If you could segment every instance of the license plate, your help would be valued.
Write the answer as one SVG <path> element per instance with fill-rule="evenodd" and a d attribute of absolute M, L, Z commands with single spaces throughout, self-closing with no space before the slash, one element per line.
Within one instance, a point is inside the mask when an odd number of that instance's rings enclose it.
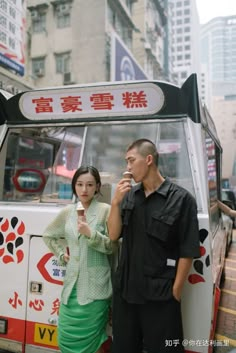
<path fill-rule="evenodd" d="M 54 346 L 58 346 L 57 337 L 57 327 L 55 326 L 39 324 L 35 324 L 34 337 L 34 339 L 35 343 L 46 344 L 44 345 Z"/>

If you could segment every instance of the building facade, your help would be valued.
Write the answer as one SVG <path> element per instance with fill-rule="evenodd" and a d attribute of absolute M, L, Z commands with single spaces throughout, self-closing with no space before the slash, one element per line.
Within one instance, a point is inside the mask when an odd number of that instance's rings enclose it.
<path fill-rule="evenodd" d="M 167 39 L 167 14 L 165 11 L 165 5 L 168 1 L 150 0 L 139 0 L 134 4 L 133 13 L 133 18 L 138 31 L 134 33 L 133 48 L 134 55 L 145 71 L 150 79 L 168 80 L 169 72 L 165 68 L 165 46 Z"/>
<path fill-rule="evenodd" d="M 235 16 L 217 17 L 213 19 L 205 24 L 201 26 L 201 62 L 205 64 L 208 67 L 210 80 L 212 83 L 216 82 L 221 83 L 232 82 L 236 82 L 236 14 Z M 221 92 L 224 94 L 224 91 Z M 214 96 L 214 90 L 213 93 Z"/>
<path fill-rule="evenodd" d="M 172 9 L 173 46 L 173 50 L 172 54 L 174 71 L 177 83 L 181 85 L 191 73 L 197 73 L 198 77 L 198 82 L 200 82 L 200 26 L 198 13 L 196 5 L 196 0 L 170 0 L 170 5 Z"/>
<path fill-rule="evenodd" d="M 236 15 L 232 16 L 217 17 L 201 26 L 201 61 L 206 69 L 208 77 L 209 87 L 211 91 L 211 100 L 206 97 L 207 92 L 206 90 L 204 99 L 208 100 L 209 110 L 214 119 L 218 133 L 223 149 L 223 177 L 230 178 L 234 172 L 234 168 L 236 157 L 236 134 Z"/>
<path fill-rule="evenodd" d="M 148 32 L 147 27 L 142 28 L 137 11 L 138 6 L 144 6 L 144 0 L 52 0 L 28 0 L 28 38 L 27 49 L 28 57 L 27 74 L 36 87 L 65 85 L 77 83 L 86 83 L 110 81 L 114 76 L 112 60 L 120 54 L 115 52 L 112 44 L 114 33 L 127 52 L 127 56 L 133 56 L 131 60 L 138 70 L 144 74 L 143 78 L 158 78 L 157 72 L 163 72 L 163 59 L 164 35 L 154 43 L 154 37 L 152 44 L 156 46 L 155 54 L 153 58 L 146 47 L 146 41 L 135 41 L 135 35 L 143 33 L 146 39 Z M 163 27 L 166 21 L 163 6 L 160 0 L 145 0 L 145 17 L 156 19 L 156 33 L 164 33 Z M 142 52 L 146 54 L 142 59 L 138 54 Z M 132 73 L 128 73 L 127 78 L 132 77 Z M 148 58 L 152 57 L 152 61 Z"/>

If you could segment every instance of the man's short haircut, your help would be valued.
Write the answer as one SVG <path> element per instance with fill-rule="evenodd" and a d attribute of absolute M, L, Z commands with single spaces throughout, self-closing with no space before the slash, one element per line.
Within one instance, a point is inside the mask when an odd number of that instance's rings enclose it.
<path fill-rule="evenodd" d="M 152 141 L 148 139 L 143 138 L 141 139 L 136 140 L 129 145 L 126 151 L 127 152 L 135 148 L 136 150 L 137 148 L 138 153 L 144 157 L 145 157 L 152 154 L 154 162 L 158 167 L 158 164 L 159 154 L 155 145 Z"/>

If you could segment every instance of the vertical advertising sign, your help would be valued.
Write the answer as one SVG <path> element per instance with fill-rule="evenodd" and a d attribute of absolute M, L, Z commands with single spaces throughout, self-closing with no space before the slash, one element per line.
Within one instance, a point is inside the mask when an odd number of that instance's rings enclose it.
<path fill-rule="evenodd" d="M 25 45 L 26 23 L 26 0 L 1 0 L 0 3 L 0 65 L 8 68 L 14 71 L 22 76 L 24 75 L 25 57 Z"/>
<path fill-rule="evenodd" d="M 112 36 L 111 65 L 111 81 L 146 80 L 147 76 L 141 67 L 137 62 L 131 53 L 126 46 L 114 32 Z"/>

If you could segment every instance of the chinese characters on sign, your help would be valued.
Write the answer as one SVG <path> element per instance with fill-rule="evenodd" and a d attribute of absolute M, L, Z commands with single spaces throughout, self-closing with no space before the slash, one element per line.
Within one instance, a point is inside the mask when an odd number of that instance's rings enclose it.
<path fill-rule="evenodd" d="M 14 309 L 18 309 L 17 308 L 18 305 L 22 306 L 22 302 L 19 298 L 19 296 L 17 292 L 14 292 L 14 294 L 13 298 L 9 298 L 8 302 Z"/>
<path fill-rule="evenodd" d="M 33 309 L 35 311 L 43 311 L 44 305 L 44 301 L 41 299 L 35 299 L 29 301 L 29 308 Z M 19 294 L 16 292 L 15 291 L 13 295 L 10 299 L 9 297 L 8 303 L 15 309 L 18 309 L 18 306 L 22 306 L 23 304 L 22 300 L 19 298 Z M 51 307 L 51 315 L 55 314 L 58 315 L 59 311 L 60 302 L 59 298 L 57 298 L 52 302 Z"/>
<path fill-rule="evenodd" d="M 37 265 L 38 270 L 46 281 L 55 284 L 62 285 L 65 275 L 66 268 L 62 266 L 60 266 L 57 260 L 52 253 L 46 253 L 40 260 Z"/>
<path fill-rule="evenodd" d="M 147 107 L 148 105 L 146 94 L 142 91 L 138 92 L 124 92 L 122 95 L 123 105 L 128 109 Z M 114 106 L 114 96 L 109 93 L 102 93 L 100 94 L 95 94 L 91 95 L 90 100 L 92 102 L 91 107 L 95 110 L 112 110 Z M 80 111 L 84 110 L 81 108 L 82 102 L 80 101 L 81 97 L 79 96 L 69 96 L 60 98 L 61 102 L 61 108 L 63 113 Z M 35 104 L 35 113 L 41 113 L 54 112 L 53 104 L 53 100 L 54 99 L 50 98 L 41 97 L 37 99 L 32 99 L 32 103 Z"/>
<path fill-rule="evenodd" d="M 88 117 L 108 116 L 112 116 L 153 114 L 158 112 L 163 107 L 164 101 L 164 95 L 160 87 L 152 83 L 149 82 L 145 83 L 139 83 L 133 84 L 95 87 L 87 88 L 79 87 L 63 89 L 50 89 L 43 91 L 32 91 L 26 92 L 19 98 L 19 106 L 23 115 L 30 120 L 45 120 Z"/>

